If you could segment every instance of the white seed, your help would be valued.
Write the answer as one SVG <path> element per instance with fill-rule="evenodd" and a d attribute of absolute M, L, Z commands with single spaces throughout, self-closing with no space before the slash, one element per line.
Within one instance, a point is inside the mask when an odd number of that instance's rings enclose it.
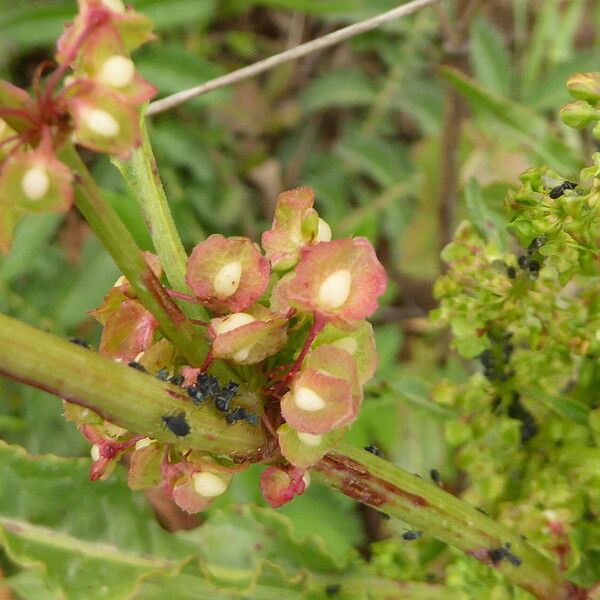
<path fill-rule="evenodd" d="M 306 411 L 313 412 L 324 409 L 326 404 L 322 397 L 310 388 L 304 387 L 299 387 L 294 392 L 294 401 L 299 408 Z"/>
<path fill-rule="evenodd" d="M 322 435 L 306 433 L 304 432 L 297 432 L 297 436 L 300 441 L 306 446 L 315 447 L 319 445 L 322 441 Z"/>
<path fill-rule="evenodd" d="M 91 447 L 90 453 L 92 458 L 94 462 L 98 461 L 101 457 L 99 445 L 95 444 Z"/>
<path fill-rule="evenodd" d="M 83 119 L 87 127 L 95 133 L 103 137 L 114 137 L 120 133 L 120 127 L 118 121 L 108 112 L 104 110 L 92 108 L 88 108 L 83 114 Z"/>
<path fill-rule="evenodd" d="M 156 442 L 157 441 L 148 437 L 146 437 L 139 440 L 135 443 L 135 449 L 136 451 L 144 448 Z"/>
<path fill-rule="evenodd" d="M 308 471 L 303 474 L 302 479 L 305 485 L 305 491 L 309 486 L 311 482 L 311 477 Z"/>
<path fill-rule="evenodd" d="M 355 337 L 346 336 L 335 341 L 332 345 L 346 351 L 353 356 L 358 348 L 358 341 Z"/>
<path fill-rule="evenodd" d="M 131 83 L 135 74 L 135 66 L 131 59 L 122 55 L 116 54 L 111 56 L 103 62 L 99 75 L 100 81 L 112 87 L 119 88 L 125 87 Z"/>
<path fill-rule="evenodd" d="M 227 490 L 227 485 L 223 479 L 213 473 L 205 472 L 193 474 L 193 483 L 195 491 L 202 496 L 208 498 L 212 498 L 222 494 Z"/>
<path fill-rule="evenodd" d="M 227 298 L 234 294 L 239 287 L 242 273 L 242 263 L 239 261 L 233 261 L 222 266 L 215 276 L 213 283 L 216 295 L 220 298 Z"/>
<path fill-rule="evenodd" d="M 122 0 L 102 0 L 102 4 L 107 8 L 117 13 L 125 13 L 125 7 Z"/>
<path fill-rule="evenodd" d="M 45 168 L 41 166 L 35 166 L 28 169 L 23 176 L 21 182 L 21 186 L 24 193 L 29 200 L 35 201 L 39 200 L 46 195 L 50 186 L 50 180 L 47 172 Z"/>
<path fill-rule="evenodd" d="M 314 240 L 315 243 L 320 242 L 327 242 L 331 241 L 332 237 L 332 233 L 331 228 L 327 222 L 319 217 L 318 224 L 317 234 Z"/>
<path fill-rule="evenodd" d="M 218 335 L 222 335 L 256 320 L 252 315 L 242 312 L 238 313 L 234 313 L 215 322 L 213 326 L 217 334 Z"/>
<path fill-rule="evenodd" d="M 232 357 L 234 361 L 238 362 L 242 362 L 246 360 L 248 357 L 250 353 L 251 347 L 252 349 L 252 344 L 235 353 Z"/>
<path fill-rule="evenodd" d="M 333 309 L 338 308 L 344 304 L 348 298 L 350 293 L 350 288 L 352 280 L 352 274 L 346 269 L 340 269 L 329 275 L 323 282 L 319 288 L 318 293 L 318 304 L 325 309 Z"/>

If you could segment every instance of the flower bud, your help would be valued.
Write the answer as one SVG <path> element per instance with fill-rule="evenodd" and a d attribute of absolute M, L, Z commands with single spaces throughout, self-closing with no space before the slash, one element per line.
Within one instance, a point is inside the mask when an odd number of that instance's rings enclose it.
<path fill-rule="evenodd" d="M 593 104 L 600 101 L 600 72 L 589 72 L 587 73 L 578 73 L 570 77 L 567 82 L 567 88 L 570 93 L 575 99 L 589 102 Z"/>
<path fill-rule="evenodd" d="M 560 110 L 560 115 L 563 122 L 567 125 L 574 128 L 582 128 L 594 121 L 600 119 L 600 110 L 595 109 L 589 104 L 582 100 L 578 100 L 567 104 Z"/>

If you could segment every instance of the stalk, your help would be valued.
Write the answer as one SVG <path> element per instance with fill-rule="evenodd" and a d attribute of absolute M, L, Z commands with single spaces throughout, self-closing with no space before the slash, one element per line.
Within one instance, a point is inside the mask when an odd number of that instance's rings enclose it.
<path fill-rule="evenodd" d="M 175 226 L 161 180 L 155 158 L 148 135 L 145 121 L 142 116 L 141 121 L 142 143 L 140 147 L 133 150 L 131 158 L 125 161 L 112 158 L 112 162 L 120 172 L 127 186 L 134 196 L 145 219 L 155 249 L 170 284 L 174 290 L 185 293 L 190 291 L 186 283 L 187 256 Z M 201 320 L 208 320 L 208 315 L 201 305 L 185 303 L 181 307 L 188 317 Z"/>
<path fill-rule="evenodd" d="M 193 366 L 201 365 L 207 353 L 207 343 L 202 334 L 181 311 L 145 261 L 132 236 L 111 206 L 103 200 L 94 180 L 73 146 L 69 144 L 63 151 L 62 156 L 66 163 L 74 170 L 77 195 L 77 205 L 89 224 L 129 281 L 141 303 L 156 317 L 162 331 L 180 350 Z"/>
<path fill-rule="evenodd" d="M 359 501 L 398 518 L 426 534 L 430 535 L 462 550 L 480 561 L 503 572 L 512 583 L 529 591 L 541 600 L 585 600 L 587 592 L 567 580 L 559 568 L 558 564 L 526 542 L 514 531 L 494 521 L 464 501 L 370 453 L 344 443 L 334 451 L 325 456 L 314 468 L 315 475 L 326 484 Z M 520 566 L 513 565 L 506 557 L 495 563 L 490 559 L 489 550 L 501 548 L 510 543 L 510 552 L 521 560 Z"/>
<path fill-rule="evenodd" d="M 0 313 L 0 374 L 44 390 L 95 412 L 108 421 L 122 427 L 135 434 L 143 435 L 184 448 L 193 448 L 215 454 L 226 455 L 239 462 L 259 460 L 265 440 L 264 429 L 243 423 L 227 426 L 222 415 L 214 407 L 193 405 L 185 390 L 102 356 L 63 339 L 41 331 Z M 190 434 L 183 438 L 176 437 L 165 426 L 162 420 L 163 415 L 175 415 L 185 411 L 186 419 L 190 426 Z"/>

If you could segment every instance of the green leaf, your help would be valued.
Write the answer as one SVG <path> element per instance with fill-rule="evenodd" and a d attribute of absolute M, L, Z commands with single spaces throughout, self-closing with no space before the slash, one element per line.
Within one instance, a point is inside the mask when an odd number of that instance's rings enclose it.
<path fill-rule="evenodd" d="M 491 209 L 488 205 L 483 195 L 479 183 L 472 177 L 468 183 L 465 190 L 465 198 L 467 211 L 470 219 L 477 228 L 482 237 L 488 241 L 495 243 L 499 250 L 505 250 L 507 242 L 506 221 L 502 214 Z"/>
<path fill-rule="evenodd" d="M 328 108 L 348 108 L 366 106 L 370 105 L 374 100 L 376 93 L 373 83 L 362 71 L 354 70 L 336 71 L 322 75 L 305 88 L 301 95 L 301 103 L 304 110 L 308 112 Z"/>
<path fill-rule="evenodd" d="M 498 95 L 493 94 L 458 70 L 444 66 L 441 70 L 443 76 L 469 101 L 474 108 L 489 116 L 493 117 L 496 121 L 511 132 L 515 139 L 531 149 L 541 160 L 557 171 L 565 173 L 575 172 L 579 167 L 579 161 L 572 156 L 572 151 L 556 134 L 545 120 L 523 105 Z"/>
<path fill-rule="evenodd" d="M 503 39 L 496 27 L 488 19 L 480 18 L 473 25 L 471 31 L 471 49 L 470 56 L 473 70 L 478 81 L 491 92 L 506 96 L 510 96 L 511 78 L 511 58 L 505 47 Z"/>
<path fill-rule="evenodd" d="M 149 17 L 154 21 L 156 29 L 159 30 L 179 26 L 184 26 L 197 28 L 205 24 L 213 17 L 216 6 L 215 0 L 169 0 L 169 3 L 162 0 L 131 0 L 131 3 L 137 11 Z"/>
<path fill-rule="evenodd" d="M 588 417 L 591 411 L 589 407 L 582 403 L 566 396 L 546 392 L 538 388 L 529 387 L 522 391 L 533 399 L 543 404 L 548 408 L 560 416 L 579 424 L 584 425 L 588 423 Z"/>

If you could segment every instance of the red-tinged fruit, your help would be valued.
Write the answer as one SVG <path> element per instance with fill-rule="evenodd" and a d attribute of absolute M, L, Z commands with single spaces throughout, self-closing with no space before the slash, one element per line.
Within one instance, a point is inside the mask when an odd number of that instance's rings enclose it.
<path fill-rule="evenodd" d="M 234 313 L 225 317 L 213 319 L 210 324 L 208 331 L 213 341 L 212 346 L 212 354 L 214 358 L 226 359 L 241 364 L 255 364 L 276 353 L 285 345 L 287 338 L 286 330 L 287 324 L 287 319 L 257 304 L 249 313 Z"/>
<path fill-rule="evenodd" d="M 128 473 L 128 486 L 133 490 L 138 490 L 147 489 L 158 486 L 162 479 L 161 467 L 165 450 L 164 446 L 156 441 L 149 438 L 144 438 L 135 443 L 134 452 L 131 454 Z"/>
<path fill-rule="evenodd" d="M 300 311 L 316 312 L 325 319 L 341 324 L 361 320 L 371 315 L 378 308 L 378 299 L 385 290 L 387 280 L 385 272 L 378 260 L 371 244 L 366 238 L 357 237 L 350 239 L 321 242 L 302 249 L 300 260 L 293 274 L 280 280 L 273 292 L 276 302 L 275 307 L 281 310 L 285 304 Z"/>
<path fill-rule="evenodd" d="M 301 248 L 311 243 L 318 237 L 320 220 L 316 211 L 313 207 L 314 199 L 314 191 L 306 186 L 281 193 L 278 200 L 271 229 L 262 234 L 262 245 L 274 270 L 286 270 L 291 268 L 299 261 Z M 318 241 L 329 241 L 331 237 L 331 231 L 323 220 L 321 227 L 321 234 L 325 238 Z"/>
<path fill-rule="evenodd" d="M 324 344 L 330 344 L 349 353 L 354 359 L 356 364 L 359 383 L 363 385 L 369 381 L 374 376 L 377 365 L 377 355 L 372 325 L 366 321 L 362 321 L 340 328 L 328 323 L 314 340 L 312 347 L 316 348 Z"/>
<path fill-rule="evenodd" d="M 301 372 L 293 379 L 290 390 L 283 398 L 281 404 L 282 415 L 291 426 L 298 431 L 313 434 L 325 434 L 354 420 L 358 413 L 362 399 L 362 390 L 359 384 L 354 360 L 348 352 L 331 345 L 323 345 L 308 354 Z"/>
<path fill-rule="evenodd" d="M 32 152 L 20 152 L 14 155 L 4 164 L 0 173 L 0 204 L 8 205 L 12 209 L 33 213 L 64 212 L 69 209 L 73 201 L 73 193 L 71 185 L 72 171 L 55 157 L 49 145 L 45 143 Z"/>
<path fill-rule="evenodd" d="M 119 308 L 108 317 L 103 330 L 99 348 L 99 352 L 105 356 L 116 358 L 126 361 L 133 361 L 139 353 L 149 347 L 153 340 L 158 324 L 154 316 L 135 300 L 126 300 L 120 304 Z"/>
<path fill-rule="evenodd" d="M 216 313 L 240 312 L 252 305 L 260 298 L 267 288 L 270 270 L 268 262 L 260 253 L 256 246 L 248 238 L 238 237 L 227 238 L 218 234 L 214 234 L 196 246 L 189 259 L 186 277 L 187 284 L 200 302 Z"/>
<path fill-rule="evenodd" d="M 277 508 L 291 501 L 295 496 L 302 495 L 306 490 L 310 481 L 308 474 L 305 469 L 301 469 L 294 467 L 286 467 L 270 466 L 261 474 L 260 481 L 260 487 L 263 497 L 273 508 Z"/>
<path fill-rule="evenodd" d="M 328 452 L 335 448 L 346 432 L 346 428 L 339 428 L 331 432 L 323 434 L 311 434 L 294 430 L 290 425 L 286 423 L 280 426 L 277 431 L 278 439 L 282 455 L 286 458 L 289 463 L 297 467 L 305 469 L 314 465 Z"/>
<path fill-rule="evenodd" d="M 77 143 L 95 151 L 115 155 L 122 159 L 127 159 L 130 155 L 133 148 L 139 146 L 141 139 L 141 135 L 137 110 L 128 104 L 116 93 L 105 86 L 88 81 L 82 82 L 86 90 L 69 99 L 69 108 L 75 124 L 74 138 Z"/>

